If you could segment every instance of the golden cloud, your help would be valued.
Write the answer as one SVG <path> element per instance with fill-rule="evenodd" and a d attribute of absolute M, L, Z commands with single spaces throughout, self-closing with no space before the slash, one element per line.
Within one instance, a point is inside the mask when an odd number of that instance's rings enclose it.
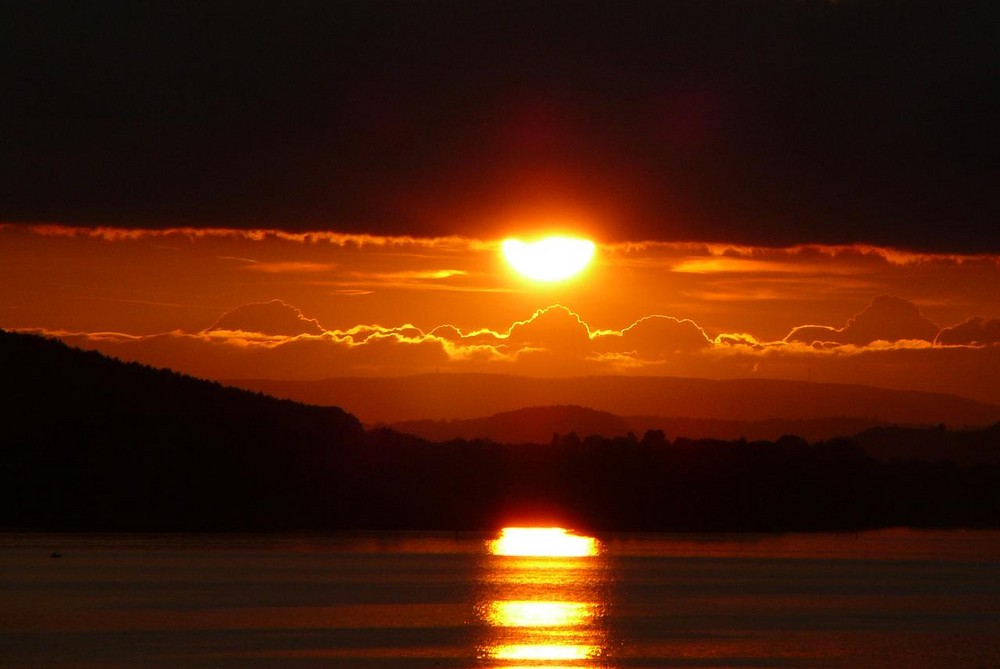
<path fill-rule="evenodd" d="M 870 304 L 841 328 L 819 325 L 806 325 L 796 327 L 785 337 L 785 341 L 807 343 L 822 342 L 863 346 L 879 341 L 892 342 L 906 340 L 920 340 L 933 343 L 941 328 L 922 314 L 912 302 L 894 296 L 882 295 L 874 298 Z"/>
<path fill-rule="evenodd" d="M 120 358 L 178 370 L 213 379 L 265 378 L 308 379 L 365 375 L 408 375 L 442 370 L 556 375 L 611 374 L 649 374 L 719 378 L 751 377 L 805 379 L 951 392 L 1000 403 L 995 374 L 1000 357 L 1000 346 L 935 346 L 925 340 L 878 341 L 865 345 L 841 344 L 818 346 L 802 342 L 762 342 L 747 334 L 723 334 L 710 341 L 693 321 L 660 316 L 643 318 L 619 331 L 592 331 L 582 318 L 567 308 L 553 305 L 512 326 L 506 333 L 481 330 L 465 334 L 451 326 L 441 326 L 428 333 L 414 326 L 358 326 L 345 331 L 326 331 L 322 334 L 262 334 L 243 331 L 215 330 L 198 333 L 173 332 L 146 336 L 106 333 L 42 332 L 83 348 L 95 349 Z"/>
<path fill-rule="evenodd" d="M 371 247 L 415 247 L 432 249 L 445 248 L 487 250 L 497 248 L 497 242 L 457 236 L 429 237 L 407 236 L 386 236 L 325 231 L 292 232 L 276 229 L 207 228 L 183 227 L 159 228 L 126 228 L 105 226 L 87 227 L 56 224 L 32 224 L 16 225 L 8 223 L 0 225 L 0 229 L 16 227 L 40 236 L 59 237 L 81 237 L 113 242 L 135 241 L 146 239 L 181 238 L 192 240 L 213 238 L 218 239 L 237 239 L 253 241 L 277 240 L 307 244 L 325 243 L 340 246 Z"/>
<path fill-rule="evenodd" d="M 935 338 L 935 343 L 940 345 L 963 346 L 986 346 L 1000 344 L 1000 319 L 985 319 L 981 317 L 972 317 L 962 323 L 942 329 Z"/>
<path fill-rule="evenodd" d="M 305 317 L 299 309 L 276 299 L 268 302 L 245 304 L 221 315 L 215 323 L 206 329 L 206 332 L 221 331 L 255 333 L 267 335 L 294 336 L 305 334 L 318 335 L 323 334 L 325 330 L 316 320 Z"/>

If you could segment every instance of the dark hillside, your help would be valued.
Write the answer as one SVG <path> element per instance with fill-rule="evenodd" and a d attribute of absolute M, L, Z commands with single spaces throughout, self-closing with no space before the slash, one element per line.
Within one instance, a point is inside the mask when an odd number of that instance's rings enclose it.
<path fill-rule="evenodd" d="M 947 430 L 944 425 L 932 428 L 892 427 L 871 428 L 853 437 L 871 456 L 883 461 L 900 460 L 914 460 L 930 462 L 949 461 L 961 465 L 1000 465 L 1000 422 L 987 428 L 976 430 Z"/>
<path fill-rule="evenodd" d="M 337 408 L 307 406 L 136 364 L 128 364 L 40 337 L 0 331 L 0 367 L 5 400 L 0 405 L 0 470 L 3 480 L 1 526 L 68 527 L 98 526 L 160 528 L 293 526 L 310 520 L 302 514 L 320 514 L 318 491 L 326 487 L 319 473 L 328 469 L 336 450 L 363 441 L 363 428 L 354 417 Z"/>

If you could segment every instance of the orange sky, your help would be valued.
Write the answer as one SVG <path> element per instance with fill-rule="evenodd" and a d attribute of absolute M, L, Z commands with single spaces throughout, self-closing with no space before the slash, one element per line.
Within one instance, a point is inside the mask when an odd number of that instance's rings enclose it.
<path fill-rule="evenodd" d="M 545 285 L 517 277 L 500 258 L 500 239 L 392 237 L 225 229 L 142 230 L 0 225 L 0 327 L 47 332 L 79 346 L 211 378 L 316 378 L 359 375 L 397 375 L 437 371 L 488 371 L 559 376 L 598 373 L 658 374 L 720 378 L 750 377 L 810 379 L 950 392 L 1000 404 L 1000 256 L 915 254 L 903 250 L 854 245 L 772 248 L 661 242 L 600 243 L 589 270 L 571 280 Z"/>

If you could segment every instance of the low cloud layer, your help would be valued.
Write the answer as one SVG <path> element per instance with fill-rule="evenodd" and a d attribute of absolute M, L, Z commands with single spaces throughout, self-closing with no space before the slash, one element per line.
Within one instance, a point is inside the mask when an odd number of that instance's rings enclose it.
<path fill-rule="evenodd" d="M 973 317 L 964 322 L 941 330 L 935 338 L 935 343 L 942 345 L 971 346 L 984 346 L 1000 344 L 1000 319 L 985 319 L 981 317 Z"/>
<path fill-rule="evenodd" d="M 224 331 L 258 333 L 268 335 L 296 336 L 301 335 L 321 335 L 325 331 L 316 320 L 305 317 L 300 310 L 276 299 L 265 303 L 252 303 L 240 306 L 221 315 L 213 325 L 206 329 L 206 333 Z"/>
<path fill-rule="evenodd" d="M 869 305 L 840 328 L 824 325 L 805 325 L 794 328 L 785 339 L 786 342 L 797 342 L 809 344 L 824 344 L 866 346 L 877 341 L 896 342 L 903 340 L 915 340 L 933 342 L 941 330 L 939 326 L 923 315 L 913 303 L 898 297 L 882 295 L 873 299 Z"/>
<path fill-rule="evenodd" d="M 465 331 L 447 324 L 427 331 L 409 324 L 397 326 L 361 325 L 346 330 L 326 329 L 295 307 L 279 300 L 244 305 L 223 313 L 211 327 L 196 333 L 175 332 L 148 336 L 51 332 L 69 343 L 124 358 L 176 369 L 208 378 L 274 378 L 301 379 L 361 375 L 400 375 L 441 371 L 461 371 L 571 375 L 622 373 L 712 377 L 804 378 L 953 392 L 1000 403 L 1000 394 L 990 376 L 1000 355 L 1000 321 L 975 318 L 941 329 L 921 314 L 914 304 L 896 297 L 878 296 L 841 326 L 798 326 L 782 341 L 761 341 L 746 333 L 723 333 L 711 338 L 695 321 L 660 315 L 645 316 L 620 329 L 600 330 L 591 328 L 579 313 L 559 304 L 543 308 L 503 331 L 484 329 Z"/>

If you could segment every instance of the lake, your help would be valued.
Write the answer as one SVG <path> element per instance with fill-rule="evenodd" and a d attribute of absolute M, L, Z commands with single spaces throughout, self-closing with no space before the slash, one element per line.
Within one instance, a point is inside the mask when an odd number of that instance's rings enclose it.
<path fill-rule="evenodd" d="M 610 535 L 591 538 L 563 533 L 550 550 L 522 550 L 515 538 L 469 534 L 233 535 L 104 535 L 0 534 L 0 667 L 172 668 L 574 667 L 1000 667 L 1000 531 L 916 531 L 897 529 L 852 534 L 718 535 Z"/>

